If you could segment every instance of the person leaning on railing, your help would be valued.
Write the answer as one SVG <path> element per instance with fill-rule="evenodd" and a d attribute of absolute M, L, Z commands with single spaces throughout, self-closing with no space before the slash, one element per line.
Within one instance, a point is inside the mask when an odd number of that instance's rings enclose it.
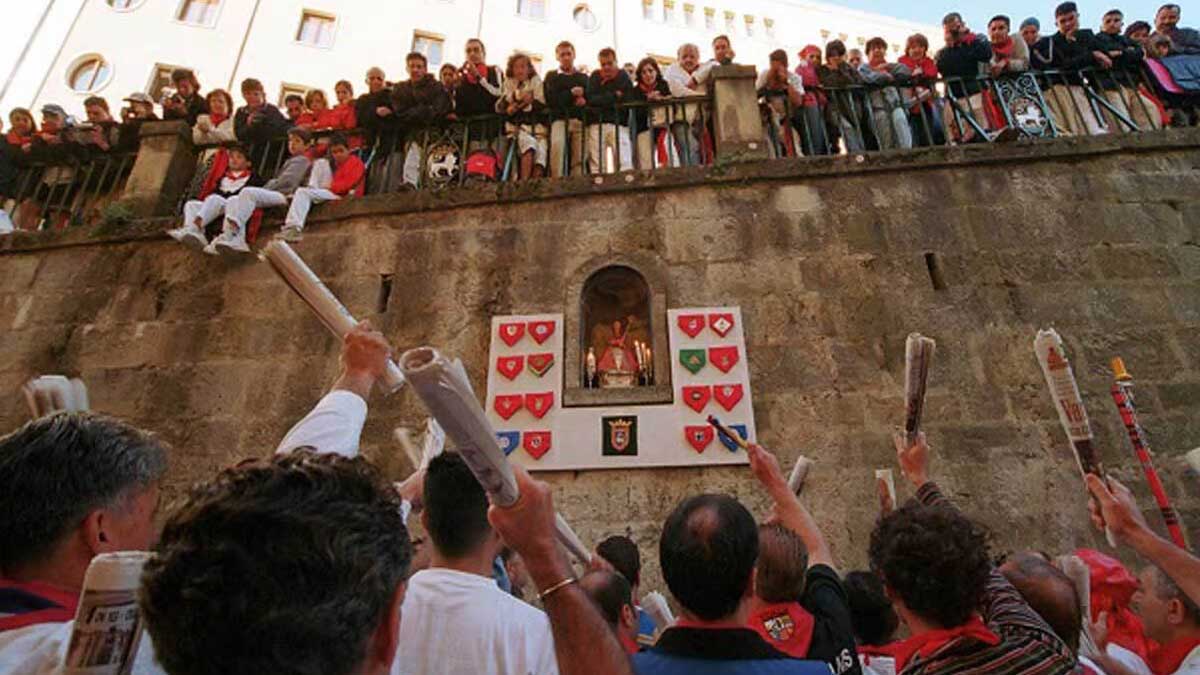
<path fill-rule="evenodd" d="M 496 104 L 496 112 L 506 116 L 505 133 L 510 143 L 515 143 L 518 157 L 518 179 L 539 178 L 544 175 L 547 163 L 546 128 L 540 117 L 546 105 L 542 80 L 537 74 L 529 57 L 518 52 L 511 55 L 508 60 L 501 95 Z"/>
<path fill-rule="evenodd" d="M 657 103 L 669 99 L 671 95 L 669 87 L 662 75 L 659 65 L 653 57 L 646 57 L 636 65 L 637 80 L 628 97 L 629 103 L 642 103 L 647 105 L 634 111 L 637 165 L 640 170 L 649 170 L 674 164 L 668 125 L 669 120 L 668 107 Z"/>
<path fill-rule="evenodd" d="M 209 145 L 215 145 L 236 141 L 236 136 L 234 126 L 232 98 L 228 92 L 222 89 L 216 89 L 209 92 L 206 97 L 208 112 L 199 115 L 193 129 L 193 143 L 198 146 Z"/>
<path fill-rule="evenodd" d="M 167 120 L 181 119 L 187 122 L 190 126 L 194 126 L 201 115 L 209 112 L 207 97 L 200 96 L 200 85 L 193 71 L 183 68 L 177 68 L 171 72 L 171 78 L 176 90 L 174 94 L 164 97 L 162 101 L 163 118 Z"/>
<path fill-rule="evenodd" d="M 1155 18 L 1155 34 L 1167 36 L 1171 41 L 1171 54 L 1178 54 L 1195 55 L 1200 54 L 1200 31 L 1190 28 L 1182 28 L 1178 26 L 1181 16 L 1181 7 L 1176 4 L 1165 4 L 1157 12 Z"/>
<path fill-rule="evenodd" d="M 1046 68 L 1062 72 L 1048 75 L 1051 86 L 1045 94 L 1060 135 L 1094 135 L 1106 133 L 1106 129 L 1092 111 L 1080 71 L 1086 68 L 1112 68 L 1113 60 L 1102 52 L 1092 31 L 1079 28 L 1079 13 L 1075 2 L 1063 2 L 1055 10 L 1058 32 L 1044 39 L 1034 50 L 1034 61 L 1042 61 Z"/>
<path fill-rule="evenodd" d="M 950 80 L 946 83 L 947 95 L 947 106 L 944 121 L 950 136 L 959 142 L 970 142 L 977 139 L 977 130 L 964 119 L 960 124 L 956 122 L 968 115 L 982 126 L 986 118 L 983 97 L 983 83 L 979 80 L 992 58 L 992 47 L 986 36 L 972 32 L 966 25 L 959 13 L 949 13 L 942 21 L 946 46 L 937 52 L 935 58 L 940 75 Z"/>
<path fill-rule="evenodd" d="M 671 131 L 681 155 L 681 163 L 688 166 L 696 166 L 702 163 L 702 148 L 705 136 L 703 120 L 705 116 L 702 104 L 696 103 L 686 103 L 677 105 L 672 116 Z M 672 95 L 677 98 L 688 98 L 705 96 L 707 92 L 706 85 L 696 81 L 695 76 L 702 72 L 698 45 L 687 43 L 677 49 L 677 61 L 668 66 L 663 76 L 667 83 Z"/>
<path fill-rule="evenodd" d="M 821 63 L 822 52 L 820 47 L 811 44 L 805 46 L 799 53 L 799 62 L 794 71 L 800 78 L 803 89 L 802 109 L 801 113 L 806 131 L 801 138 L 803 145 L 803 155 L 824 155 L 829 153 L 831 144 L 827 134 L 826 113 L 828 98 L 825 92 L 821 89 L 818 70 Z"/>
<path fill-rule="evenodd" d="M 858 122 L 860 114 L 860 106 L 853 93 L 848 88 L 861 85 L 861 76 L 846 60 L 846 48 L 842 40 L 833 40 L 826 45 L 826 62 L 818 70 L 821 85 L 830 97 L 828 112 L 830 124 L 838 130 L 845 144 L 845 151 L 850 152 L 863 152 L 866 148 L 861 127 Z"/>
<path fill-rule="evenodd" d="M 392 91 L 392 101 L 393 117 L 405 136 L 405 152 L 402 175 L 397 176 L 394 170 L 389 170 L 388 192 L 402 188 L 415 189 L 420 186 L 424 152 L 425 135 L 430 127 L 443 123 L 450 110 L 450 99 L 439 81 L 427 71 L 427 58 L 419 52 L 411 52 L 406 57 L 406 67 L 409 77 L 407 81 L 396 84 Z M 401 178 L 401 183 L 396 184 L 396 178 Z"/>
<path fill-rule="evenodd" d="M 614 172 L 632 167 L 632 153 L 627 116 L 616 106 L 626 100 L 633 86 L 626 72 L 618 66 L 616 52 L 607 46 L 598 53 L 599 68 L 591 74 L 586 95 L 591 113 L 587 130 L 587 148 L 589 171 L 594 174 Z M 609 158 L 609 153 L 616 154 L 616 167 Z"/>
<path fill-rule="evenodd" d="M 246 104 L 237 110 L 234 123 L 236 136 L 240 142 L 255 145 L 267 143 L 282 136 L 290 125 L 278 108 L 267 101 L 262 82 L 253 78 L 246 78 L 241 84 L 241 92 Z"/>
<path fill-rule="evenodd" d="M 927 37 L 918 32 L 907 39 L 904 55 L 898 61 L 910 69 L 914 86 L 904 95 L 913 101 L 908 111 L 909 120 L 915 146 L 945 145 L 945 132 L 942 116 L 942 104 L 935 88 L 939 75 L 936 62 L 928 56 L 929 43 Z"/>
<path fill-rule="evenodd" d="M 86 121 L 76 126 L 71 135 L 72 141 L 86 148 L 91 154 L 107 152 L 118 146 L 120 135 L 119 123 L 112 118 L 107 101 L 103 98 L 98 96 L 91 96 L 84 100 L 84 107 L 86 115 Z"/>
<path fill-rule="evenodd" d="M 786 51 L 778 49 L 769 54 L 769 67 L 759 73 L 756 83 L 756 94 L 764 101 L 768 119 L 768 138 L 778 156 L 796 156 L 802 153 L 801 136 L 805 135 L 804 103 L 805 89 L 800 76 L 788 70 L 788 59 Z"/>
<path fill-rule="evenodd" d="M 1095 34 L 1096 45 L 1113 60 L 1111 73 L 1100 72 L 1097 79 L 1105 98 L 1114 108 L 1132 121 L 1140 130 L 1161 129 L 1164 123 L 1156 103 L 1142 94 L 1140 85 L 1141 71 L 1146 55 L 1140 43 L 1122 34 L 1124 15 L 1120 10 L 1111 10 L 1103 16 L 1101 31 Z M 1127 129 L 1108 111 L 1104 109 L 1105 119 L 1111 131 L 1123 131 Z"/>
<path fill-rule="evenodd" d="M 912 71 L 902 63 L 888 63 L 886 59 L 888 44 L 883 38 L 875 37 L 866 43 L 868 61 L 859 68 L 859 73 L 865 83 L 873 85 L 866 93 L 871 112 L 874 130 L 881 150 L 896 149 L 911 149 L 913 145 L 912 133 L 907 119 L 907 103 L 902 95 L 902 90 L 894 85 L 911 81 Z"/>
<path fill-rule="evenodd" d="M 584 112 L 587 106 L 586 91 L 588 84 L 588 76 L 576 69 L 574 63 L 576 54 L 574 44 L 563 40 L 556 47 L 555 53 L 559 68 L 548 73 L 544 79 L 544 97 L 553 119 L 550 132 L 550 176 L 561 177 L 566 174 L 579 175 L 583 174 L 584 138 Z"/>

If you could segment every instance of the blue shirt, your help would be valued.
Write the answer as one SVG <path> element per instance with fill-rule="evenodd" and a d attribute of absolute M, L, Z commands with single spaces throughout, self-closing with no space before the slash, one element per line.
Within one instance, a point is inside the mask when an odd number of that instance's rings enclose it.
<path fill-rule="evenodd" d="M 774 649 L 752 630 L 739 628 L 717 629 L 675 627 L 665 631 L 655 646 L 632 657 L 635 672 L 639 675 L 830 675 L 830 667 L 822 661 L 796 660 Z"/>

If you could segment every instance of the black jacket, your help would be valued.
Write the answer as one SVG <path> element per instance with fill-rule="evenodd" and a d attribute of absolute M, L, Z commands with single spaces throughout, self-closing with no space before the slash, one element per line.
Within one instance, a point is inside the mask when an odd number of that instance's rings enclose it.
<path fill-rule="evenodd" d="M 978 79 L 981 73 L 981 67 L 989 63 L 992 57 L 992 48 L 987 38 L 981 34 L 971 34 L 953 46 L 947 46 L 938 51 L 935 57 L 939 73 L 945 78 L 961 78 L 963 82 L 954 82 L 947 84 L 957 96 L 972 95 L 982 91 L 982 86 Z"/>
<path fill-rule="evenodd" d="M 633 86 L 625 70 L 620 70 L 614 78 L 606 82 L 602 81 L 601 72 L 598 68 L 589 77 L 586 95 L 588 106 L 593 111 L 588 120 L 628 125 L 628 115 L 626 111 L 617 111 L 616 105 L 628 100 Z"/>
<path fill-rule="evenodd" d="M 451 104 L 446 91 L 438 80 L 431 74 L 426 74 L 421 80 L 400 82 L 395 85 L 392 91 L 392 107 L 398 123 L 407 130 L 430 126 L 444 121 L 451 108 Z"/>
<path fill-rule="evenodd" d="M 494 115 L 496 102 L 499 96 L 493 94 L 485 88 L 478 78 L 478 73 L 474 71 L 469 71 L 465 65 L 460 71 L 460 83 L 455 95 L 455 112 L 460 117 L 466 117 L 482 115 Z M 502 81 L 502 76 L 499 69 L 494 66 L 487 66 L 487 72 L 486 81 L 498 92 Z"/>
<path fill-rule="evenodd" d="M 1143 64 L 1145 55 L 1143 48 L 1136 42 L 1120 34 L 1112 35 L 1102 32 L 1094 34 L 1094 44 L 1098 50 L 1103 52 L 1112 58 L 1114 71 L 1120 71 L 1114 74 L 1099 68 L 1097 73 L 1100 84 L 1104 88 L 1110 90 L 1116 89 L 1118 85 L 1137 87 L 1137 72 Z M 1112 52 L 1120 52 L 1119 56 L 1112 56 Z"/>
<path fill-rule="evenodd" d="M 251 114 L 250 106 L 243 106 L 237 110 L 234 123 L 236 136 L 239 142 L 246 144 L 257 144 L 271 141 L 285 135 L 287 130 L 292 125 L 274 104 L 267 103 L 257 111 L 252 122 L 250 118 Z"/>
<path fill-rule="evenodd" d="M 548 73 L 544 81 L 543 90 L 547 106 L 553 113 L 556 118 L 566 117 L 581 118 L 583 114 L 583 109 L 574 105 L 574 98 L 571 93 L 571 89 L 575 87 L 582 87 L 586 91 L 588 87 L 588 76 L 577 71 L 568 75 L 562 74 L 556 70 Z"/>
<path fill-rule="evenodd" d="M 1101 50 L 1096 40 L 1096 36 L 1091 30 L 1081 29 L 1076 31 L 1073 41 L 1069 40 L 1060 32 L 1042 39 L 1034 47 L 1035 54 L 1030 57 L 1043 64 L 1043 68 L 1066 72 L 1064 79 L 1053 78 L 1050 84 L 1060 84 L 1064 82 L 1075 85 L 1081 84 L 1082 80 L 1074 71 L 1098 65 L 1093 52 Z"/>
<path fill-rule="evenodd" d="M 374 93 L 368 92 L 359 96 L 355 105 L 358 126 L 364 130 L 364 139 L 367 146 L 371 146 L 381 137 L 386 139 L 391 137 L 397 125 L 395 115 L 379 116 L 376 112 L 377 108 L 382 107 L 392 109 L 392 89 L 386 87 Z"/>
<path fill-rule="evenodd" d="M 177 119 L 181 119 L 186 120 L 189 126 L 194 126 L 200 114 L 209 114 L 209 111 L 206 99 L 197 92 L 184 100 L 185 104 L 185 109 L 182 113 L 172 110 L 164 109 L 164 119 L 168 120 Z"/>

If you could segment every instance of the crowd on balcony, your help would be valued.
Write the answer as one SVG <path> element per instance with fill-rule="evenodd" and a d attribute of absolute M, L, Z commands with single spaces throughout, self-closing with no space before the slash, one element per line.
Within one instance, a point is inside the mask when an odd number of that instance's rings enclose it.
<path fill-rule="evenodd" d="M 273 175 L 286 155 L 289 130 L 307 130 L 303 151 L 319 176 L 361 172 L 339 161 L 332 141 L 343 139 L 355 162 L 361 162 L 362 183 L 346 189 L 310 184 L 293 186 L 291 178 L 269 202 L 299 194 L 313 196 L 313 202 L 339 199 L 361 191 L 393 192 L 459 179 L 507 181 L 711 163 L 714 154 L 710 104 L 713 68 L 737 61 L 730 38 L 722 35 L 713 40 L 710 59 L 689 43 L 665 69 L 650 56 L 623 67 L 611 47 L 600 51 L 591 71 L 577 64 L 575 46 L 563 40 L 554 51 L 558 67 L 542 75 L 527 55 L 510 55 L 503 65 L 489 64 L 485 44 L 469 39 L 462 66 L 443 64 L 436 74 L 429 71 L 425 55 L 410 53 L 405 60 L 406 79 L 391 83 L 381 67 L 366 72 L 366 90 L 357 97 L 348 79 L 335 83 L 332 101 L 323 89 L 287 95 L 280 111 L 253 77 L 241 82 L 241 107 L 226 90 L 203 93 L 193 72 L 179 68 L 159 105 L 162 119 L 185 120 L 204 149 L 206 176 L 192 195 L 203 203 L 230 162 L 212 162 L 218 146 L 240 144 L 253 172 Z M 764 139 L 775 157 L 914 148 L 933 145 L 1013 140 L 1021 135 L 1089 135 L 1197 124 L 1200 91 L 1200 33 L 1180 26 L 1180 7 L 1172 3 L 1159 8 L 1152 26 L 1144 20 L 1127 25 L 1120 9 L 1104 13 L 1096 31 L 1084 29 L 1075 2 L 1064 2 L 1055 9 L 1057 31 L 1043 36 L 1039 21 L 1030 17 L 1015 27 L 1008 16 L 992 16 L 982 33 L 971 30 L 960 13 L 943 19 L 944 46 L 933 53 L 927 35 L 915 34 L 906 39 L 903 55 L 891 62 L 887 41 L 874 37 L 860 50 L 835 39 L 824 46 L 804 46 L 793 61 L 783 49 L 770 54 L 769 65 L 757 75 L 767 137 Z M 31 111 L 12 109 L 0 159 L 0 197 L 14 198 L 14 175 L 21 166 L 137 150 L 140 125 L 157 118 L 155 101 L 138 91 L 115 118 L 102 97 L 88 97 L 80 121 L 57 103 L 42 106 L 40 125 Z M 215 203 L 182 226 L 186 231 L 222 216 Z M 306 204 L 295 210 L 290 232 L 301 232 Z M 1014 100 L 1003 83 L 1020 81 L 1025 95 Z"/>
<path fill-rule="evenodd" d="M 0 438 L 0 672 L 51 675 L 83 665 L 142 675 L 387 675 L 897 675 L 1195 675 L 1200 672 L 1200 559 L 1152 530 L 1129 489 L 1114 479 L 1088 474 L 1091 524 L 1145 564 L 1138 576 L 1108 554 L 1070 547 L 1059 556 L 1025 549 L 997 557 L 989 530 L 964 512 L 970 495 L 952 501 L 936 482 L 937 456 L 922 435 L 896 434 L 894 465 L 915 497 L 901 503 L 887 480 L 879 483 L 878 511 L 868 531 L 853 535 L 870 570 L 843 572 L 823 530 L 847 526 L 845 516 L 818 518 L 804 505 L 771 451 L 750 443 L 745 477 L 766 499 L 761 519 L 734 496 L 699 491 L 680 500 L 653 534 L 662 581 L 679 617 L 642 574 L 642 554 L 621 517 L 600 526 L 614 535 L 575 548 L 573 565 L 556 540 L 552 488 L 515 467 L 516 501 L 488 500 L 472 447 L 436 454 L 401 483 L 388 483 L 358 449 L 372 391 L 390 363 L 388 341 L 364 323 L 347 334 L 341 356 L 342 373 L 328 394 L 286 434 L 272 454 L 239 462 L 201 481 L 157 517 L 167 464 L 179 460 L 154 434 L 97 414 L 63 412 L 39 418 Z M 88 568 L 94 557 L 129 551 L 153 551 L 131 574 L 102 576 Z M 855 480 L 830 464 L 806 482 Z M 1060 489 L 1050 510 L 1086 496 Z M 1004 531 L 1004 540 L 1021 542 L 1021 532 Z M 837 494 L 839 485 L 806 494 Z"/>

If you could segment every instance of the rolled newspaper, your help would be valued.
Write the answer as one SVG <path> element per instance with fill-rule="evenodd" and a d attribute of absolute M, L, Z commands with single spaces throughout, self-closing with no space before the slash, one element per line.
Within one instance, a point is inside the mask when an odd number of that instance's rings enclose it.
<path fill-rule="evenodd" d="M 1093 443 L 1093 436 L 1085 407 L 1083 403 L 1073 371 L 1067 358 L 1061 337 L 1053 328 L 1038 331 L 1034 344 L 1034 348 L 1062 426 L 1069 440 L 1082 475 L 1093 474 L 1105 480 L 1104 469 Z M 1106 537 L 1111 547 L 1116 545 L 1112 531 L 1106 528 Z"/>
<path fill-rule="evenodd" d="M 887 515 L 893 512 L 896 507 L 896 493 L 893 472 L 889 469 L 877 469 L 875 472 L 875 479 L 880 505 L 880 511 L 881 515 Z"/>
<path fill-rule="evenodd" d="M 675 623 L 675 618 L 664 596 L 660 593 L 656 591 L 652 591 L 644 595 L 642 602 L 642 607 L 654 620 L 659 630 L 666 629 Z"/>
<path fill-rule="evenodd" d="M 426 418 L 426 429 L 420 449 L 415 443 L 412 430 L 406 427 L 399 427 L 393 430 L 393 436 L 400 445 L 414 467 L 414 471 L 426 468 L 432 459 L 443 452 L 445 439 L 445 432 L 434 418 Z"/>
<path fill-rule="evenodd" d="M 1185 455 L 1186 461 L 1197 478 L 1200 478 L 1200 448 L 1197 448 L 1190 451 Z"/>
<path fill-rule="evenodd" d="M 814 463 L 803 455 L 799 455 L 792 470 L 788 480 L 788 485 L 792 492 L 798 497 L 801 495 L 807 476 L 813 464 Z"/>
<path fill-rule="evenodd" d="M 78 378 L 70 379 L 60 375 L 46 375 L 30 379 L 22 388 L 23 394 L 33 417 L 38 418 L 60 412 L 80 412 L 89 410 L 89 401 L 86 385 Z"/>
<path fill-rule="evenodd" d="M 400 358 L 399 367 L 415 392 L 454 443 L 458 452 L 494 503 L 502 507 L 510 506 L 519 498 L 519 492 L 512 468 L 496 440 L 495 432 L 477 399 L 460 360 L 451 361 L 431 347 L 422 347 L 406 351 Z M 582 563 L 589 563 L 591 554 L 560 515 L 556 517 L 556 534 L 561 544 Z"/>
<path fill-rule="evenodd" d="M 413 433 L 411 429 L 407 427 L 398 427 L 393 430 L 393 437 L 401 447 L 405 454 L 409 459 L 415 471 L 419 470 L 422 465 L 422 450 L 418 448 L 413 438 Z"/>
<path fill-rule="evenodd" d="M 63 675 L 128 675 L 132 670 L 143 631 L 143 622 L 136 598 L 142 570 L 150 554 L 146 552 L 118 552 L 101 554 L 92 559 L 86 573 L 62 671 Z"/>
<path fill-rule="evenodd" d="M 936 346 L 935 341 L 916 333 L 912 333 L 907 336 L 906 346 L 905 394 L 906 408 L 905 430 L 906 442 L 911 447 L 916 441 L 923 414 L 928 373 Z"/>
<path fill-rule="evenodd" d="M 304 301 L 323 324 L 339 339 L 343 339 L 358 323 L 345 307 L 286 242 L 277 239 L 264 246 L 259 255 L 295 293 Z M 382 379 L 384 388 L 387 394 L 396 393 L 404 384 L 404 377 L 394 363 L 390 361 Z"/>

